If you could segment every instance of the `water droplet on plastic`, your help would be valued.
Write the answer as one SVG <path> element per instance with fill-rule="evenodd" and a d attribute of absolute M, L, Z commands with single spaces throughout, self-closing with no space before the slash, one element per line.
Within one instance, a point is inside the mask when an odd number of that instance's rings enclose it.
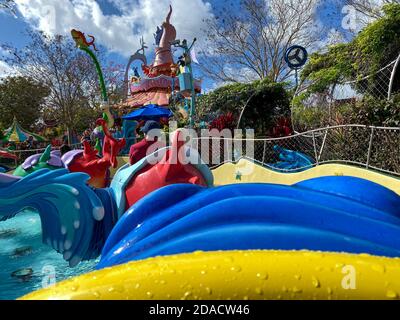
<path fill-rule="evenodd" d="M 312 284 L 315 288 L 319 288 L 320 286 L 320 282 L 316 277 L 312 277 Z"/>
<path fill-rule="evenodd" d="M 302 291 L 303 290 L 297 287 L 295 287 L 291 290 L 295 293 L 301 293 Z"/>
<path fill-rule="evenodd" d="M 231 271 L 236 272 L 240 272 L 242 270 L 241 267 L 237 266 L 232 266 L 230 269 Z"/>
<path fill-rule="evenodd" d="M 183 300 L 187 299 L 191 294 L 192 296 L 192 292 L 190 291 L 186 291 L 183 296 L 182 298 Z"/>
<path fill-rule="evenodd" d="M 396 292 L 392 290 L 388 290 L 386 294 L 386 297 L 392 299 L 397 299 L 399 297 L 397 293 Z"/>
<path fill-rule="evenodd" d="M 267 280 L 268 278 L 268 274 L 263 272 L 259 273 L 256 274 L 257 278 L 261 279 L 262 280 Z"/>
<path fill-rule="evenodd" d="M 72 187 L 70 190 L 73 195 L 78 196 L 79 195 L 79 191 L 75 188 Z"/>
<path fill-rule="evenodd" d="M 102 207 L 94 207 L 92 210 L 92 215 L 95 220 L 100 221 L 104 218 L 105 212 L 104 208 Z"/>

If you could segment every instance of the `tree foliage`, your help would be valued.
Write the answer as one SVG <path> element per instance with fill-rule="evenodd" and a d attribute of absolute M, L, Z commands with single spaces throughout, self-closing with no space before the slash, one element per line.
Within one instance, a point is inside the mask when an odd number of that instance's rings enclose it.
<path fill-rule="evenodd" d="M 5 11 L 10 13 L 15 17 L 17 16 L 15 7 L 16 5 L 15 1 L 13 0 L 1 0 L 0 3 L 0 10 L 5 10 Z"/>
<path fill-rule="evenodd" d="M 392 101 L 376 99 L 372 97 L 367 97 L 353 105 L 349 105 L 347 110 L 343 114 L 342 116 L 346 122 L 351 123 L 358 123 L 368 125 L 381 126 L 396 127 L 400 127 L 400 95 L 395 95 Z"/>
<path fill-rule="evenodd" d="M 326 53 L 316 53 L 312 55 L 309 62 L 304 69 L 301 76 L 303 81 L 309 79 L 312 84 L 308 92 L 323 92 L 331 85 L 340 81 L 356 79 L 360 77 L 372 74 L 378 71 L 383 67 L 397 58 L 400 52 L 400 4 L 393 3 L 383 7 L 384 16 L 370 24 L 359 33 L 351 42 L 330 47 Z M 374 82 L 374 77 L 369 78 L 369 89 L 376 84 Z M 361 87 L 366 88 L 365 83 Z"/>
<path fill-rule="evenodd" d="M 345 103 L 337 106 L 331 110 L 331 115 L 328 115 L 326 111 L 322 108 L 310 108 L 297 106 L 293 110 L 293 116 L 296 120 L 296 130 L 301 131 L 306 131 L 313 128 L 321 127 L 321 124 L 328 123 L 332 126 L 348 124 L 358 124 L 374 126 L 400 127 L 400 95 L 396 94 L 391 101 L 385 99 L 381 99 L 370 96 L 365 96 L 364 98 L 353 103 Z"/>
<path fill-rule="evenodd" d="M 368 19 L 377 19 L 381 18 L 384 14 L 383 10 L 382 9 L 382 4 L 387 5 L 385 4 L 390 4 L 395 3 L 400 4 L 400 0 L 382 0 L 378 1 L 374 0 L 345 0 L 345 3 L 351 6 L 360 14 L 364 16 Z"/>
<path fill-rule="evenodd" d="M 101 100 L 100 89 L 97 73 L 92 61 L 86 54 L 78 49 L 70 38 L 58 35 L 54 36 L 49 36 L 41 32 L 29 30 L 27 31 L 31 41 L 25 48 L 19 49 L 9 46 L 2 46 L 9 54 L 5 60 L 21 74 L 43 84 L 50 89 L 50 93 L 46 100 L 45 111 L 43 115 L 45 119 L 56 120 L 58 124 L 72 131 L 79 131 L 90 126 L 95 118 L 101 115 L 99 107 Z M 111 65 L 105 72 L 106 76 L 112 77 L 113 83 L 110 87 L 111 97 L 120 100 L 117 96 L 115 65 Z M 102 55 L 98 58 L 102 61 Z"/>
<path fill-rule="evenodd" d="M 255 129 L 257 135 L 265 135 L 277 119 L 282 116 L 286 116 L 290 114 L 290 95 L 286 89 L 284 83 L 275 83 L 265 79 L 255 81 L 251 83 L 237 83 L 224 86 L 219 88 L 208 94 L 201 96 L 198 100 L 198 112 L 199 121 L 203 121 L 210 122 L 222 114 L 231 113 L 238 120 L 240 115 L 245 106 L 240 125 L 241 128 L 247 127 Z"/>
<path fill-rule="evenodd" d="M 34 130 L 35 125 L 41 116 L 45 100 L 50 92 L 49 88 L 38 82 L 33 80 L 33 79 L 20 76 L 4 78 L 0 85 L 0 126 L 4 129 L 11 125 L 15 116 L 24 129 Z"/>

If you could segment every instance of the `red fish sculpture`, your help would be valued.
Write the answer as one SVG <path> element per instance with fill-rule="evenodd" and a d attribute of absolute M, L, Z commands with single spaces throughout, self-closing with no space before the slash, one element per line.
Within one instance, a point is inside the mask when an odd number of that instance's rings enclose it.
<path fill-rule="evenodd" d="M 103 144 L 103 156 L 100 157 L 97 150 L 93 149 L 88 141 L 84 141 L 84 150 L 74 150 L 67 153 L 62 157 L 62 159 L 66 167 L 72 172 L 82 172 L 86 173 L 91 177 L 88 183 L 93 186 L 99 188 L 105 188 L 109 183 L 109 167 L 117 168 L 118 164 L 117 156 L 124 147 L 126 142 L 125 139 L 115 139 L 109 131 L 105 119 L 97 119 L 96 125 L 101 126 L 105 136 Z"/>
<path fill-rule="evenodd" d="M 185 142 L 181 131 L 177 131 L 174 136 L 171 148 L 165 151 L 163 158 L 155 164 L 149 163 L 136 173 L 135 178 L 130 181 L 125 190 L 127 208 L 130 207 L 140 199 L 151 192 L 167 185 L 181 183 L 187 183 L 205 186 L 209 185 L 199 169 L 188 161 L 186 153 Z M 181 159 L 187 159 L 184 161 Z"/>

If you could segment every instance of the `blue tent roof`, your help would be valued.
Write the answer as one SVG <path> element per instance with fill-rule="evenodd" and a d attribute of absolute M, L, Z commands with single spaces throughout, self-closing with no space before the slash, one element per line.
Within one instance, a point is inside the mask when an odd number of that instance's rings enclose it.
<path fill-rule="evenodd" d="M 130 120 L 158 120 L 161 118 L 169 118 L 173 116 L 173 113 L 167 108 L 163 107 L 153 104 L 149 105 L 147 105 L 140 108 L 123 117 L 123 119 Z"/>

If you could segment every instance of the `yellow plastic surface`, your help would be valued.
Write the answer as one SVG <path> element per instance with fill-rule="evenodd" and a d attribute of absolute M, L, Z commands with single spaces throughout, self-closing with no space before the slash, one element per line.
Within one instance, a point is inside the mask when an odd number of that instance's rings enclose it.
<path fill-rule="evenodd" d="M 400 289 L 400 259 L 358 255 L 304 251 L 263 251 L 238 251 L 198 252 L 172 256 L 151 258 L 97 271 L 64 281 L 52 287 L 29 294 L 22 299 L 226 299 L 399 299 Z"/>
<path fill-rule="evenodd" d="M 301 181 L 323 176 L 352 176 L 372 181 L 388 188 L 400 195 L 400 179 L 387 175 L 382 174 L 369 170 L 353 166 L 337 164 L 323 164 L 299 173 L 280 173 L 266 168 L 245 159 L 241 159 L 236 163 L 227 163 L 213 170 L 214 180 L 215 185 L 222 185 L 238 183 L 269 183 L 291 185 Z"/>

